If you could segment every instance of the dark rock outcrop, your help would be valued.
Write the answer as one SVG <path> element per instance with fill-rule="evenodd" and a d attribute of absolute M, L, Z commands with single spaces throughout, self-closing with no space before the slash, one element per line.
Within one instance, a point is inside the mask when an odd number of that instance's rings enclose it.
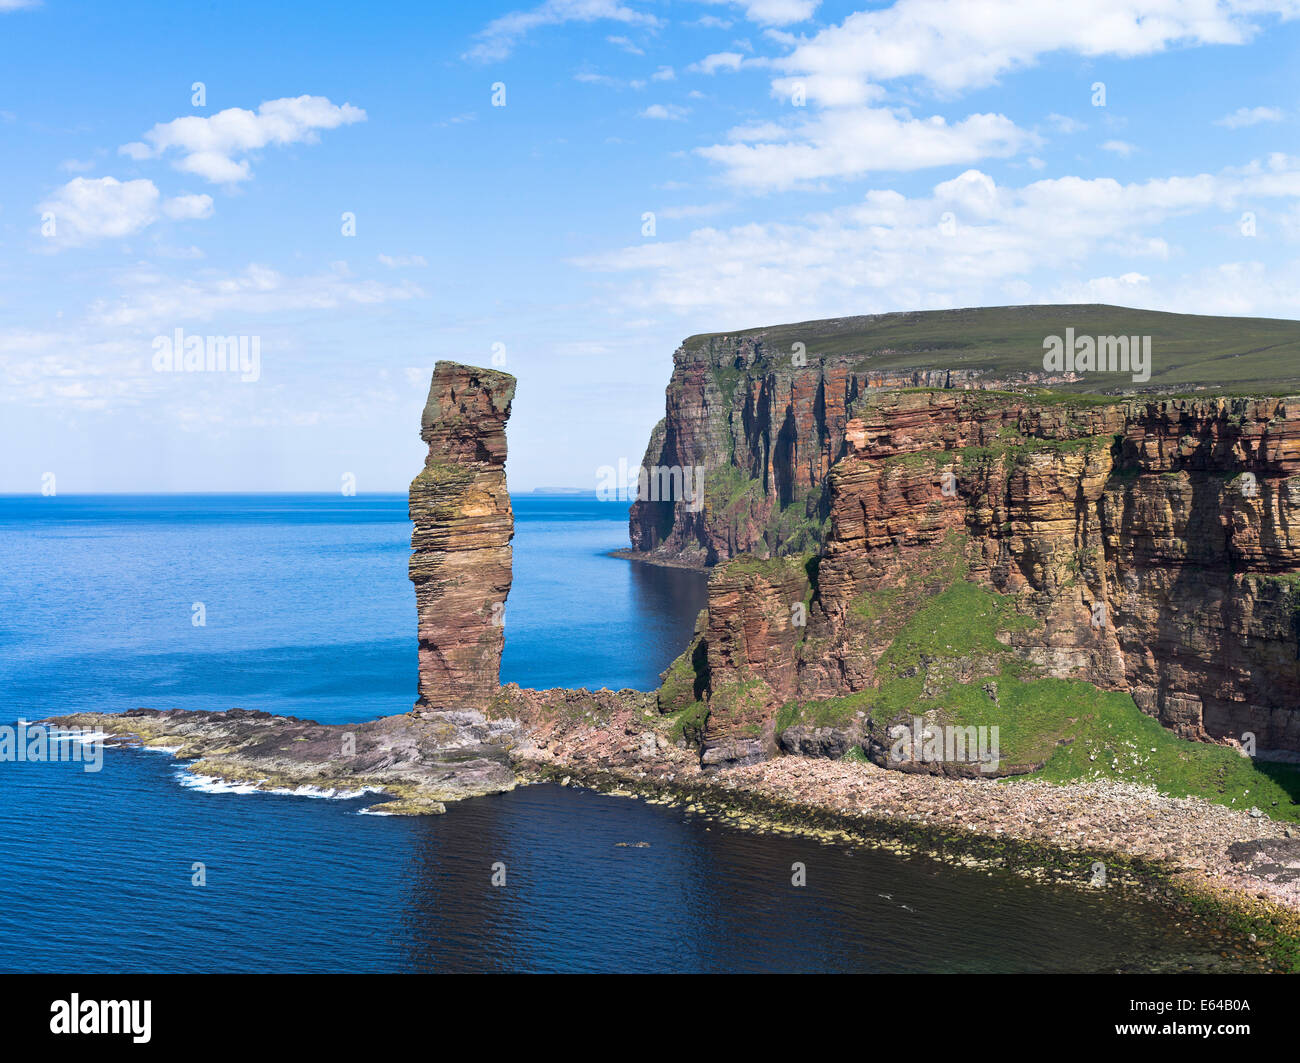
<path fill-rule="evenodd" d="M 515 720 L 488 720 L 478 713 L 437 713 L 423 720 L 406 714 L 363 722 L 333 725 L 257 711 L 234 709 L 223 712 L 139 709 L 120 714 L 83 713 L 52 719 L 47 723 L 63 729 L 110 734 L 105 745 L 141 745 L 169 750 L 182 760 L 195 760 L 186 767 L 191 774 L 278 792 L 323 792 L 344 796 L 373 791 L 392 798 L 381 807 L 386 814 L 441 814 L 444 802 L 507 791 L 517 785 L 511 755 L 528 742 Z"/>
<path fill-rule="evenodd" d="M 504 605 L 512 580 L 513 513 L 506 485 L 505 466 L 507 452 L 505 428 L 515 390 L 515 378 L 505 373 L 443 361 L 436 365 L 422 421 L 422 439 L 430 446 L 424 468 L 411 484 L 409 510 L 414 525 L 409 573 L 415 587 L 418 616 L 419 694 L 415 713 L 453 709 L 482 709 L 498 690 L 500 661 L 504 643 Z"/>

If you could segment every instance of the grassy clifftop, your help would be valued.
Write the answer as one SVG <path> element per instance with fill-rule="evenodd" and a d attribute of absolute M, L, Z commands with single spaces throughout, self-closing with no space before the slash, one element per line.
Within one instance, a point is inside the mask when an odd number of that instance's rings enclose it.
<path fill-rule="evenodd" d="M 1135 385 L 1113 373 L 1086 374 L 1084 380 L 1064 387 L 1081 391 L 1111 390 L 1120 386 L 1146 390 L 1196 390 L 1200 388 L 1227 388 L 1236 392 L 1289 393 L 1300 390 L 1300 320 L 1177 314 L 1097 304 L 1071 304 L 979 308 L 901 313 L 820 320 L 693 336 L 683 344 L 689 348 L 750 339 L 760 342 L 759 362 L 788 363 L 792 344 L 804 343 L 810 364 L 825 359 L 845 359 L 852 368 L 863 370 L 931 369 L 975 371 L 995 375 L 1043 371 L 1043 339 L 1072 327 L 1078 335 L 1151 336 L 1152 342 L 1151 380 Z"/>

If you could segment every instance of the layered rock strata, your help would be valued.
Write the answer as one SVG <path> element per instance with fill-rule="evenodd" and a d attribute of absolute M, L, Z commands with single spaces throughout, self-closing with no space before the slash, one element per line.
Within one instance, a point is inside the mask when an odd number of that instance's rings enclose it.
<path fill-rule="evenodd" d="M 414 526 L 409 571 L 417 600 L 419 681 L 415 713 L 483 708 L 497 692 L 504 637 L 504 607 L 512 579 L 513 512 L 506 484 L 506 426 L 515 390 L 515 378 L 505 373 L 443 361 L 436 365 L 422 421 L 421 437 L 429 446 L 424 468 L 410 484 L 409 513 Z"/>
<path fill-rule="evenodd" d="M 1300 398 L 1058 399 L 968 390 L 874 392 L 854 403 L 843 425 L 844 456 L 825 473 L 828 516 L 824 546 L 799 560 L 739 558 L 713 572 L 708 616 L 689 655 L 698 665 L 680 685 L 700 686 L 704 762 L 750 762 L 772 746 L 769 735 L 789 751 L 839 754 L 866 713 L 826 734 L 805 722 L 787 730 L 777 726 L 782 705 L 844 697 L 878 687 L 880 659 L 911 614 L 955 580 L 971 581 L 1007 597 L 1021 623 L 1007 625 L 998 638 L 1033 675 L 1085 680 L 1101 689 L 1130 692 L 1139 708 L 1187 739 L 1253 741 L 1264 756 L 1300 751 Z M 927 690 L 944 680 L 970 682 L 998 674 L 998 661 L 976 658 L 919 661 Z M 797 630 L 786 620 L 806 598 L 806 627 Z"/>
<path fill-rule="evenodd" d="M 690 499 L 638 501 L 630 510 L 629 529 L 632 549 L 648 559 L 711 565 L 745 552 L 764 556 L 815 550 L 822 544 L 829 510 L 828 473 L 848 451 L 846 434 L 855 406 L 877 392 L 913 389 L 1016 391 L 1045 388 L 1119 396 L 1218 393 L 1233 384 L 1249 394 L 1291 394 L 1300 391 L 1300 323 L 1280 320 L 1197 317 L 1098 305 L 1045 305 L 891 314 L 806 322 L 688 338 L 675 353 L 662 422 L 655 427 L 644 457 L 645 468 L 704 468 L 706 504 L 702 509 Z M 1100 339 L 1151 340 L 1143 372 L 1045 370 L 1044 338 L 1075 332 Z"/>
<path fill-rule="evenodd" d="M 697 343 L 687 342 L 675 353 L 673 374 L 666 396 L 666 415 L 653 429 L 643 460 L 643 468 L 703 468 L 707 504 L 702 508 L 688 499 L 639 499 L 631 508 L 628 527 L 632 549 L 656 559 L 711 565 L 742 553 L 795 553 L 818 546 L 827 512 L 826 481 L 831 467 L 847 452 L 846 432 L 853 403 L 872 391 L 914 388 L 995 389 L 1071 382 L 1075 376 L 1038 373 L 993 374 L 973 369 L 858 369 L 845 357 L 831 357 L 802 367 L 774 357 L 752 337 L 712 337 Z"/>

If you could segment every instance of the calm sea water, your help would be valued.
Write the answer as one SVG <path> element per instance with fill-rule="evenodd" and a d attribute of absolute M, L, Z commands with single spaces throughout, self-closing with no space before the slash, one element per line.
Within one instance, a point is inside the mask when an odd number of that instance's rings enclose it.
<path fill-rule="evenodd" d="M 376 802 L 211 792 L 161 752 L 109 751 L 98 775 L 71 764 L 0 764 L 0 969 L 29 971 L 810 970 L 1083 970 L 1217 965 L 1216 942 L 1189 936 L 1146 906 L 884 855 L 738 831 L 674 809 L 545 785 L 455 805 L 445 816 L 413 819 L 360 814 Z M 408 710 L 415 691 L 414 598 L 406 573 L 410 529 L 401 497 L 213 497 L 0 499 L 0 723 L 79 710 L 248 707 L 341 723 Z M 705 596 L 702 576 L 610 559 L 605 552 L 626 544 L 625 511 L 592 500 L 516 498 L 515 583 L 509 600 L 503 678 L 529 686 L 655 687 L 657 674 L 685 644 Z M 789 886 L 795 860 L 809 868 L 806 888 Z M 491 886 L 491 864 L 506 863 L 506 886 Z M 206 886 L 191 885 L 195 864 L 205 867 Z M 200 604 L 207 624 L 192 623 Z"/>

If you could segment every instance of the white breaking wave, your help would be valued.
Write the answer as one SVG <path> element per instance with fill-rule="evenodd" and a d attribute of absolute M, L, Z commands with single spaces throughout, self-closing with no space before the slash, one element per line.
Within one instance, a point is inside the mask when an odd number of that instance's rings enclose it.
<path fill-rule="evenodd" d="M 66 731 L 50 730 L 47 737 L 50 742 L 61 741 L 79 742 L 83 744 L 94 742 L 104 742 L 117 736 L 100 731 L 95 732 L 79 731 Z"/>
<path fill-rule="evenodd" d="M 180 767 L 176 773 L 177 782 L 186 787 L 206 793 L 221 794 L 272 794 L 323 799 L 352 800 L 373 793 L 381 793 L 382 789 L 370 786 L 349 790 L 317 787 L 309 784 L 304 784 L 297 787 L 270 787 L 261 784 L 266 780 L 255 782 L 233 782 L 212 776 L 197 774 Z"/>

